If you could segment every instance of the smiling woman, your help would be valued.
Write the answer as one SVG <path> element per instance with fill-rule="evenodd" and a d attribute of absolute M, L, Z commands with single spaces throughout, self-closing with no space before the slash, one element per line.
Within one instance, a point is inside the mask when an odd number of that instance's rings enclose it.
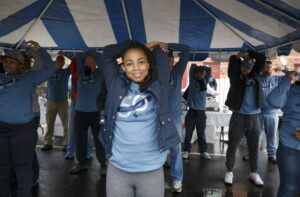
<path fill-rule="evenodd" d="M 106 183 L 107 197 L 118 196 L 130 197 L 137 196 L 164 196 L 164 179 L 162 167 L 166 159 L 167 154 L 166 150 L 180 142 L 177 130 L 171 118 L 168 106 L 169 82 L 169 77 L 168 58 L 165 52 L 166 44 L 159 42 L 152 42 L 145 45 L 141 43 L 133 41 L 128 41 L 122 44 L 110 45 L 105 47 L 103 68 L 105 73 L 104 77 L 108 92 L 105 107 L 105 113 L 106 117 L 105 124 L 100 132 L 102 141 L 109 159 Z M 120 68 L 116 60 L 122 56 L 122 63 Z"/>
<path fill-rule="evenodd" d="M 129 49 L 124 55 L 124 61 L 122 65 L 122 68 L 123 70 L 126 74 L 128 78 L 137 83 L 142 83 L 148 74 L 149 68 L 149 64 L 148 60 L 146 56 L 141 50 L 137 49 Z"/>
<path fill-rule="evenodd" d="M 145 45 L 138 42 L 131 42 L 126 48 L 123 53 L 122 55 L 122 59 L 123 61 L 121 65 L 122 70 L 123 70 L 128 78 L 132 81 L 140 84 L 140 88 L 141 90 L 145 90 L 149 85 L 151 83 L 157 79 L 157 75 L 156 64 L 155 66 L 153 60 L 151 57 L 151 50 L 149 49 L 153 49 L 154 43 L 149 43 L 148 46 L 149 48 Z"/>

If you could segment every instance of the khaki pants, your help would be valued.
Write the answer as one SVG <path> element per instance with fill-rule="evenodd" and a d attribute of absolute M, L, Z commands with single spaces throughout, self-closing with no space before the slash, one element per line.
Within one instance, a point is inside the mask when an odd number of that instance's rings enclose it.
<path fill-rule="evenodd" d="M 58 114 L 61 120 L 63 128 L 63 145 L 67 145 L 68 127 L 68 101 L 58 102 L 47 101 L 46 110 L 46 117 L 47 127 L 47 131 L 44 137 L 44 144 L 47 145 L 52 145 L 53 143 L 54 126 L 57 114 Z"/>

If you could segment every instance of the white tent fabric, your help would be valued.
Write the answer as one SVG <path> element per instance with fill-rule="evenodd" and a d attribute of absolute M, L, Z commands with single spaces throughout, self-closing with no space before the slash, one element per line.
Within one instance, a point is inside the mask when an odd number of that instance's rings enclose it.
<path fill-rule="evenodd" d="M 228 0 L 224 1 L 220 0 L 83 0 L 0 0 L 0 47 L 15 47 L 19 40 L 36 40 L 44 47 L 54 49 L 84 50 L 91 48 L 101 48 L 108 44 L 122 42 L 127 39 L 133 39 L 143 42 L 158 40 L 166 42 L 184 43 L 190 46 L 194 52 L 231 51 L 236 51 L 248 49 L 263 50 L 280 48 L 281 52 L 288 53 L 292 46 L 300 41 L 300 0 Z"/>

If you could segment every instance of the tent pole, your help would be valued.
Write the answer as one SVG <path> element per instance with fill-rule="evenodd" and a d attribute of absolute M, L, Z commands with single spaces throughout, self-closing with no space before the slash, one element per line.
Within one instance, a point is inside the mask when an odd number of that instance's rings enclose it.
<path fill-rule="evenodd" d="M 196 4 L 204 10 L 210 15 L 214 18 L 219 21 L 224 25 L 233 33 L 241 39 L 250 46 L 253 50 L 257 51 L 256 47 L 250 43 L 244 38 L 239 34 L 232 28 L 226 23 L 220 19 L 213 13 L 209 10 L 197 0 L 193 0 Z"/>
<path fill-rule="evenodd" d="M 26 37 L 29 33 L 36 25 L 37 23 L 43 15 L 47 10 L 53 1 L 54 0 L 50 0 L 47 4 L 43 10 L 40 14 L 30 26 L 21 38 L 16 47 L 17 48 L 19 48 L 21 44 Z"/>
<path fill-rule="evenodd" d="M 129 34 L 129 38 L 132 39 L 131 31 L 128 20 L 127 12 L 125 7 L 124 0 L 121 0 L 123 10 L 125 18 L 126 24 L 127 29 Z"/>
<path fill-rule="evenodd" d="M 287 14 L 276 8 L 265 2 L 261 0 L 257 0 L 255 1 L 262 5 L 272 10 L 273 10 L 281 15 L 286 17 L 291 20 L 292 20 L 298 24 L 300 24 L 300 20 L 299 20 L 294 17 Z"/>

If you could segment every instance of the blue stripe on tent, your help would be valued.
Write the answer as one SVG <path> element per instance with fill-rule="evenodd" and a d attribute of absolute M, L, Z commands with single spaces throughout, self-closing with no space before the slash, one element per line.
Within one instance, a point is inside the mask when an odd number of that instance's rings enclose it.
<path fill-rule="evenodd" d="M 198 2 L 199 2 L 216 15 L 217 17 L 222 19 L 222 21 L 226 22 L 240 31 L 265 43 L 268 45 L 270 45 L 274 43 L 279 38 L 276 38 L 268 34 L 257 29 L 255 29 L 249 25 L 244 23 L 233 17 L 214 7 L 202 0 L 198 0 Z"/>
<path fill-rule="evenodd" d="M 300 9 L 298 9 L 287 4 L 281 1 L 277 0 L 276 1 L 272 0 L 261 0 L 265 3 L 266 3 L 271 6 L 278 9 L 286 14 L 290 15 L 290 16 L 294 17 L 299 20 L 300 20 Z M 296 0 L 294 1 L 298 1 L 300 0 Z"/>
<path fill-rule="evenodd" d="M 34 19 L 39 15 L 47 4 L 49 2 L 46 0 L 41 0 L 35 2 L 15 13 L 5 18 L 0 21 L 0 37 L 4 36 L 14 31 L 33 20 Z"/>
<path fill-rule="evenodd" d="M 122 5 L 120 0 L 105 0 L 105 4 L 109 17 L 115 37 L 118 43 L 124 42 L 125 40 L 129 39 L 129 34 L 127 28 L 123 10 Z"/>
<path fill-rule="evenodd" d="M 147 42 L 145 29 L 143 15 L 142 5 L 141 0 L 126 0 L 128 1 L 124 1 L 126 9 L 131 33 L 132 37 L 132 39 L 137 40 L 141 42 L 146 43 Z"/>
<path fill-rule="evenodd" d="M 192 52 L 190 59 L 190 61 L 203 61 L 208 57 L 208 53 L 197 53 L 193 54 Z"/>
<path fill-rule="evenodd" d="M 41 19 L 52 38 L 58 46 L 58 48 L 69 48 L 84 49 L 88 48 L 79 31 L 75 23 L 73 16 L 72 16 L 68 7 L 65 1 L 66 0 L 55 0 L 57 1 L 53 1 Z"/>
<path fill-rule="evenodd" d="M 256 1 L 250 0 L 237 0 L 244 4 L 258 11 L 263 14 L 271 17 L 282 23 L 284 23 L 294 28 L 299 29 L 300 29 L 300 24 L 282 15 L 281 15 L 273 10 L 269 8 L 265 7 L 261 4 L 254 2 Z"/>
<path fill-rule="evenodd" d="M 277 54 L 278 56 L 283 55 L 288 56 L 289 55 L 292 48 L 292 45 L 288 45 L 284 46 L 277 48 Z"/>
<path fill-rule="evenodd" d="M 190 46 L 192 50 L 198 50 L 196 51 L 206 50 L 210 48 L 213 33 L 215 24 L 215 19 L 213 18 L 197 5 L 192 1 L 181 1 L 180 13 L 179 36 L 179 42 Z"/>

